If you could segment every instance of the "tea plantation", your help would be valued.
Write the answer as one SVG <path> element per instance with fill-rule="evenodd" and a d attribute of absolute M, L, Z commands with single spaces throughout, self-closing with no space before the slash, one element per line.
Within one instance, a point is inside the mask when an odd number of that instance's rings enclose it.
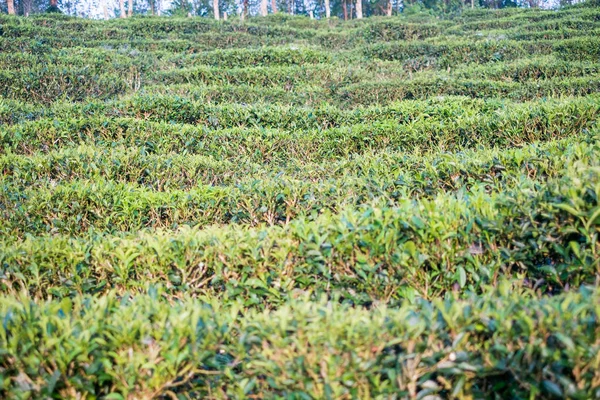
<path fill-rule="evenodd" d="M 346 398 L 475 399 L 600 398 L 600 8 L 590 2 L 554 11 L 534 9 L 470 10 L 443 19 L 421 15 L 329 21 L 282 15 L 225 21 L 197 18 L 134 17 L 122 20 L 98 21 L 46 14 L 26 18 L 0 15 L 0 398 L 150 399 L 221 398 L 342 399 Z"/>

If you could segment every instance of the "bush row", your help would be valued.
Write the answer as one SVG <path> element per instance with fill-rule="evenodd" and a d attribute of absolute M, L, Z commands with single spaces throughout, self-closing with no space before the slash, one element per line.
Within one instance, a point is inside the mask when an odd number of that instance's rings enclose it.
<path fill-rule="evenodd" d="M 515 101 L 526 101 L 544 97 L 584 96 L 600 92 L 596 73 L 597 65 L 590 63 L 565 63 L 561 65 L 541 67 L 528 64 L 502 64 L 495 68 L 461 68 L 451 74 L 419 74 L 409 79 L 405 71 L 395 72 L 393 64 L 379 67 L 379 79 L 374 81 L 370 77 L 377 72 L 358 67 L 354 68 L 318 64 L 308 67 L 293 66 L 285 67 L 256 67 L 224 70 L 218 67 L 201 67 L 153 73 L 151 79 L 135 66 L 118 66 L 115 71 L 98 73 L 86 67 L 75 69 L 65 66 L 42 69 L 4 72 L 0 69 L 0 83 L 4 83 L 4 91 L 0 93 L 6 98 L 45 104 L 63 100 L 77 102 L 91 98 L 102 99 L 113 98 L 123 93 L 139 91 L 145 85 L 141 93 L 148 95 L 178 95 L 213 104 L 232 103 L 254 104 L 259 103 L 284 104 L 300 106 L 313 106 L 326 103 L 348 106 L 366 105 L 383 102 L 387 104 L 398 100 L 427 98 L 441 95 L 508 98 Z M 549 79 L 527 80 L 540 75 L 559 77 Z M 498 80 L 476 79 L 478 73 Z M 504 81 L 509 79 L 526 80 L 521 83 Z M 563 76 L 587 75 L 576 78 L 563 78 Z M 470 80 L 461 76 L 474 76 Z"/>
<path fill-rule="evenodd" d="M 521 289 L 511 294 L 504 286 L 493 296 L 407 305 L 394 309 L 364 310 L 331 303 L 296 300 L 276 311 L 258 312 L 241 307 L 185 298 L 172 304 L 160 299 L 160 292 L 131 298 L 111 295 L 97 298 L 78 297 L 71 301 L 35 302 L 26 298 L 0 298 L 0 344 L 5 351 L 2 359 L 3 379 L 0 392 L 4 397 L 104 397 L 118 399 L 132 397 L 190 397 L 223 398 L 257 396 L 267 398 L 289 397 L 306 398 L 458 396 L 489 397 L 492 392 L 500 397 L 585 398 L 597 397 L 597 326 L 599 297 L 597 291 L 588 289 L 551 298 L 538 299 Z"/>
<path fill-rule="evenodd" d="M 299 216 L 311 218 L 327 210 L 337 211 L 347 206 L 357 206 L 383 197 L 391 205 L 400 199 L 435 194 L 443 191 L 485 186 L 485 190 L 497 192 L 515 187 L 523 177 L 534 177 L 541 183 L 549 176 L 557 176 L 566 162 L 570 163 L 573 150 L 561 149 L 567 153 L 537 153 L 546 158 L 539 161 L 523 162 L 523 152 L 518 152 L 505 164 L 471 163 L 463 169 L 442 164 L 434 173 L 431 166 L 422 171 L 407 169 L 397 171 L 391 176 L 385 174 L 390 171 L 381 167 L 364 178 L 348 173 L 333 180 L 301 181 L 278 174 L 270 178 L 237 180 L 227 187 L 204 186 L 198 178 L 186 174 L 189 189 L 183 192 L 175 188 L 159 193 L 139 188 L 136 184 L 155 179 L 146 168 L 136 179 L 130 176 L 134 171 L 120 172 L 126 178 L 123 184 L 107 183 L 104 173 L 90 181 L 57 182 L 53 180 L 39 181 L 25 171 L 15 171 L 14 166 L 5 164 L 5 173 L 10 179 L 3 179 L 0 198 L 8 211 L 0 224 L 0 231 L 11 237 L 48 232 L 79 234 L 90 229 L 103 232 L 134 231 L 144 228 L 173 227 L 180 225 L 203 226 L 208 224 L 243 223 L 255 225 L 259 223 L 277 224 L 286 223 Z M 589 165 L 591 154 L 579 148 L 576 160 L 583 165 Z"/>
<path fill-rule="evenodd" d="M 434 96 L 448 95 L 453 96 L 466 96 L 476 98 L 507 98 L 514 101 L 528 101 L 540 98 L 578 96 L 585 96 L 600 92 L 600 78 L 581 78 L 555 79 L 527 82 L 507 82 L 483 80 L 463 79 L 441 76 L 439 74 L 432 78 L 419 78 L 408 81 L 404 80 L 397 80 L 355 83 L 341 88 L 337 94 L 342 104 L 354 105 L 359 104 L 383 104 L 408 99 L 424 99 Z"/>
<path fill-rule="evenodd" d="M 367 108 L 351 112 L 332 108 L 313 109 L 263 108 L 260 116 L 257 109 L 203 107 L 207 119 L 195 118 L 190 121 L 206 126 L 181 125 L 128 118 L 114 118 L 44 119 L 4 128 L 0 132 L 0 142 L 4 151 L 26 154 L 85 143 L 106 147 L 134 145 L 143 148 L 144 153 L 162 153 L 173 152 L 200 154 L 218 159 L 243 160 L 259 163 L 284 163 L 291 158 L 320 162 L 375 150 L 391 149 L 428 151 L 439 149 L 458 151 L 468 148 L 496 146 L 513 147 L 539 140 L 547 140 L 564 138 L 595 126 L 600 108 L 594 99 L 581 99 L 574 101 L 529 103 L 503 108 L 509 104 L 465 101 L 448 102 L 420 101 L 399 103 L 391 107 Z M 158 115 L 156 111 L 154 120 L 174 120 Z M 237 128 L 213 129 L 228 125 Z M 179 108 L 177 112 L 190 112 Z M 178 104 L 168 103 L 170 107 Z"/>
<path fill-rule="evenodd" d="M 554 57 L 541 57 L 524 59 L 511 62 L 498 62 L 490 64 L 460 66 L 451 70 L 450 76 L 466 79 L 486 79 L 513 82 L 526 82 L 539 80 L 543 81 L 548 79 L 566 77 L 591 77 L 597 75 L 600 71 L 600 63 L 583 61 L 584 62 L 560 60 Z"/>
<path fill-rule="evenodd" d="M 501 276 L 525 279 L 548 293 L 598 279 L 597 261 L 599 220 L 597 190 L 600 177 L 597 156 L 588 163 L 568 162 L 558 178 L 552 178 L 541 184 L 536 180 L 524 179 L 503 192 L 487 194 L 481 187 L 468 193 L 441 194 L 432 199 L 399 198 L 393 208 L 381 201 L 335 213 L 325 212 L 313 221 L 300 218 L 282 226 L 247 228 L 236 226 L 196 229 L 182 228 L 176 232 L 142 232 L 124 236 L 96 235 L 93 231 L 76 239 L 68 235 L 30 237 L 17 241 L 7 239 L 1 244 L 2 292 L 27 291 L 36 296 L 66 296 L 117 289 L 121 291 L 142 290 L 152 284 L 163 284 L 174 294 L 184 291 L 200 295 L 243 298 L 253 304 L 274 305 L 300 289 L 318 293 L 338 293 L 348 300 L 363 304 L 379 300 L 393 303 L 399 299 L 418 296 L 433 298 L 458 288 L 480 291 L 483 284 L 494 283 Z M 3 221 L 9 221 L 9 210 L 4 210 Z M 275 202 L 295 199 L 274 197 Z M 84 210 L 90 214 L 94 208 L 84 205 Z M 90 195 L 97 188 L 89 185 Z"/>
<path fill-rule="evenodd" d="M 76 102 L 90 98 L 99 99 L 108 99 L 124 93 L 134 85 L 133 81 L 129 82 L 122 75 L 112 74 L 90 74 L 86 68 L 77 69 L 65 67 L 47 67 L 39 69 L 23 70 L 17 72 L 0 70 L 0 96 L 7 99 L 24 100 L 29 102 L 46 104 L 61 100 Z M 129 74 L 133 80 L 137 75 L 136 69 L 132 69 Z"/>
<path fill-rule="evenodd" d="M 507 38 L 519 41 L 521 40 L 525 41 L 544 40 L 556 40 L 569 39 L 583 37 L 597 37 L 600 32 L 600 29 L 588 30 L 562 29 L 560 30 L 529 32 L 520 32 L 520 31 L 507 34 Z"/>
<path fill-rule="evenodd" d="M 362 81 L 384 85 L 389 78 L 403 78 L 407 83 L 420 76 L 430 78 L 455 77 L 474 80 L 495 80 L 517 82 L 541 81 L 553 78 L 582 77 L 592 77 L 600 73 L 600 63 L 581 61 L 572 62 L 549 57 L 541 57 L 532 59 L 522 59 L 510 62 L 498 62 L 491 64 L 459 66 L 451 69 L 451 73 L 445 74 L 441 72 L 411 75 L 406 72 L 404 63 L 394 62 L 381 62 L 377 63 L 344 65 L 335 63 L 294 66 L 265 66 L 224 69 L 217 67 L 200 66 L 193 68 L 179 68 L 160 72 L 152 78 L 166 85 L 189 83 L 209 85 L 239 85 L 280 86 L 306 84 L 317 84 L 335 89 L 339 86 Z"/>
<path fill-rule="evenodd" d="M 555 176 L 564 163 L 563 157 L 578 159 L 593 150 L 592 142 L 595 132 L 561 140 L 525 145 L 518 148 L 506 149 L 467 150 L 456 153 L 436 150 L 430 154 L 398 152 L 369 152 L 336 161 L 310 162 L 308 157 L 290 158 L 283 163 L 252 163 L 248 159 L 231 161 L 213 156 L 195 155 L 175 153 L 149 154 L 141 147 L 135 146 L 108 148 L 84 145 L 25 156 L 18 154 L 0 155 L 0 170 L 6 179 L 26 187 L 41 182 L 81 180 L 98 181 L 107 180 L 125 183 L 134 183 L 147 188 L 159 191 L 178 189 L 186 190 L 202 184 L 218 186 L 233 186 L 243 183 L 250 183 L 260 178 L 264 180 L 279 178 L 311 182 L 319 182 L 356 177 L 378 184 L 380 189 L 392 194 L 393 190 L 401 188 L 411 195 L 433 194 L 443 190 L 455 190 L 479 181 L 489 183 L 495 187 L 514 176 L 525 175 L 536 177 Z M 583 150 L 579 146 L 590 146 Z M 573 146 L 580 141 L 581 145 Z"/>

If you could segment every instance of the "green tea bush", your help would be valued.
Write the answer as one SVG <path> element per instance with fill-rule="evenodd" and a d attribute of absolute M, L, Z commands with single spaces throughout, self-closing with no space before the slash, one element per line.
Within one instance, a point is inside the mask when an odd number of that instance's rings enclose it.
<path fill-rule="evenodd" d="M 86 143 L 104 147 L 119 145 L 143 147 L 146 153 L 184 152 L 188 154 L 210 155 L 219 158 L 246 158 L 258 163 L 296 158 L 319 161 L 342 157 L 377 149 L 428 150 L 441 148 L 454 151 L 481 146 L 519 146 L 532 141 L 560 139 L 595 126 L 600 108 L 595 98 L 585 98 L 517 104 L 510 102 L 465 99 L 436 99 L 397 103 L 384 107 L 371 107 L 349 111 L 332 107 L 309 109 L 281 107 L 213 106 L 188 101 L 171 97 L 148 97 L 135 99 L 124 107 L 131 109 L 118 113 L 129 116 L 107 120 L 104 116 L 85 118 L 67 118 L 68 113 L 62 110 L 63 119 L 45 118 L 4 128 L 0 132 L 0 142 L 4 151 L 27 154 L 37 151 Z M 78 108 L 71 111 L 71 115 L 81 115 L 82 110 Z M 152 104 L 142 104 L 140 100 L 151 100 Z M 146 121 L 135 117 L 149 115 Z M 110 116 L 117 112 L 108 108 Z M 176 124 L 178 119 L 188 124 Z"/>
<path fill-rule="evenodd" d="M 541 82 L 536 81 L 521 83 L 481 80 L 470 80 L 441 76 L 433 78 L 424 78 L 411 80 L 408 84 L 405 80 L 398 80 L 382 81 L 374 83 L 360 83 L 346 86 L 340 90 L 339 95 L 342 102 L 349 104 L 363 103 L 361 104 L 385 103 L 407 99 L 417 99 L 443 95 L 489 98 L 507 98 L 518 101 L 526 101 L 538 98 L 580 96 L 584 96 L 597 93 L 600 89 L 600 79 L 593 78 L 548 79 Z"/>
<path fill-rule="evenodd" d="M 47 69 L 21 70 L 17 72 L 0 71 L 0 95 L 5 99 L 24 100 L 46 104 L 61 99 L 75 102 L 84 100 L 88 98 L 103 99 L 112 97 L 125 92 L 127 88 L 127 83 L 121 76 L 110 74 L 88 75 L 86 69 L 75 70 L 65 67 L 61 68 L 49 67 Z"/>
<path fill-rule="evenodd" d="M 8 180 L 24 185 L 33 185 L 42 181 L 64 181 L 83 179 L 92 181 L 104 179 L 126 183 L 135 183 L 154 190 L 189 189 L 201 184 L 223 186 L 234 186 L 238 183 L 251 182 L 261 177 L 266 180 L 282 177 L 302 181 L 316 182 L 349 178 L 368 178 L 390 193 L 402 187 L 412 195 L 432 195 L 444 190 L 459 189 L 465 185 L 480 181 L 499 186 L 525 174 L 543 177 L 557 177 L 566 157 L 587 158 L 593 151 L 593 134 L 588 137 L 579 136 L 511 149 L 489 149 L 469 150 L 453 153 L 441 150 L 424 156 L 420 151 L 413 154 L 401 151 L 367 152 L 361 155 L 355 154 L 350 161 L 346 158 L 318 160 L 308 154 L 298 159 L 273 160 L 269 163 L 251 162 L 249 157 L 178 154 L 172 152 L 148 154 L 143 147 L 136 146 L 103 148 L 93 145 L 83 145 L 52 150 L 44 154 L 36 153 L 27 157 L 17 154 L 10 154 L 0 157 L 0 169 Z M 580 141 L 581 145 L 573 146 L 575 141 Z M 585 150 L 579 146 L 589 146 Z"/>
<path fill-rule="evenodd" d="M 473 297 L 463 301 L 442 300 L 394 309 L 362 310 L 324 302 L 308 303 L 298 300 L 275 311 L 265 312 L 246 311 L 242 306 L 228 306 L 186 298 L 173 304 L 161 300 L 158 293 L 129 299 L 110 295 L 98 298 L 83 297 L 70 301 L 54 301 L 38 304 L 25 297 L 0 299 L 0 313 L 4 322 L 0 329 L 0 340 L 4 353 L 1 363 L 4 378 L 0 393 L 18 396 L 30 395 L 68 397 L 86 396 L 137 397 L 178 396 L 222 398 L 258 395 L 262 397 L 311 397 L 424 396 L 428 395 L 485 396 L 492 391 L 500 396 L 521 397 L 534 393 L 539 396 L 596 397 L 598 293 L 587 289 L 549 299 L 538 299 L 520 289 L 509 295 L 509 288 L 503 288 L 497 296 Z"/>
<path fill-rule="evenodd" d="M 67 236 L 29 238 L 17 243 L 4 242 L 2 250 L 5 279 L 3 290 L 29 290 L 32 295 L 70 295 L 119 287 L 123 290 L 142 289 L 151 283 L 162 283 L 172 290 L 210 295 L 249 296 L 249 302 L 273 303 L 297 289 L 328 293 L 337 292 L 357 303 L 419 297 L 431 298 L 452 290 L 455 285 L 477 291 L 482 285 L 495 282 L 500 274 L 537 282 L 550 291 L 595 280 L 597 272 L 598 233 L 597 192 L 598 171 L 596 158 L 592 163 L 578 163 L 542 185 L 536 180 L 524 179 L 499 193 L 486 194 L 484 188 L 415 201 L 403 196 L 391 207 L 384 199 L 373 201 L 370 206 L 345 209 L 338 213 L 325 212 L 313 221 L 301 218 L 279 227 L 245 229 L 240 227 L 182 230 L 177 233 L 143 233 L 124 237 L 96 236 L 93 232 L 75 241 Z M 75 222 L 115 225 L 133 224 L 141 218 L 160 218 L 167 223 L 173 210 L 156 202 L 156 209 L 143 209 L 145 201 L 138 195 L 127 197 L 116 186 L 101 193 L 97 184 L 74 188 L 69 209 L 75 214 L 81 206 L 88 213 L 71 216 L 56 214 L 56 228 Z M 253 212 L 250 200 L 245 211 L 275 217 L 280 206 L 301 201 L 280 186 L 270 202 Z M 103 211 L 98 207 L 111 195 L 119 202 Z M 37 202 L 37 207 L 61 206 L 64 200 Z M 202 213 L 202 205 L 196 204 L 183 212 Z M 32 229 L 35 220 L 17 224 Z M 4 215 L 4 224 L 10 223 L 10 216 Z M 269 282 L 277 282 L 276 288 L 268 287 Z M 80 193 L 92 195 L 86 201 Z M 469 205 L 460 199 L 469 196 Z M 20 204 L 10 207 L 19 210 Z"/>

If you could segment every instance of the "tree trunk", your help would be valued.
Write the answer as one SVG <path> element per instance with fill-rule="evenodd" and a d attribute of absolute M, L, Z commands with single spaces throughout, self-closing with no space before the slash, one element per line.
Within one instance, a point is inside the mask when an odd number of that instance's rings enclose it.
<path fill-rule="evenodd" d="M 124 0 L 119 0 L 120 12 L 120 18 L 126 18 L 126 13 L 125 9 Z"/>
<path fill-rule="evenodd" d="M 325 10 L 326 18 L 329 19 L 330 17 L 331 12 L 330 7 L 330 0 L 324 0 Z"/>
<path fill-rule="evenodd" d="M 103 7 L 104 19 L 107 20 L 109 19 L 108 9 L 106 3 L 107 2 L 104 2 Z"/>
<path fill-rule="evenodd" d="M 133 0 L 128 0 L 128 16 L 131 17 L 133 16 Z"/>
<path fill-rule="evenodd" d="M 268 12 L 268 0 L 261 0 L 260 5 L 260 13 L 262 17 L 267 16 Z"/>
<path fill-rule="evenodd" d="M 15 15 L 15 13 L 14 0 L 7 0 L 8 14 L 11 15 Z"/>
<path fill-rule="evenodd" d="M 388 16 L 392 16 L 393 5 L 392 4 L 392 0 L 388 0 L 386 11 L 386 15 Z"/>
<path fill-rule="evenodd" d="M 471 8 L 474 8 L 474 0 L 471 0 Z"/>
<path fill-rule="evenodd" d="M 346 0 L 343 0 L 342 4 L 344 17 L 344 21 L 347 21 L 348 19 L 347 7 L 347 3 Z"/>
<path fill-rule="evenodd" d="M 55 7 L 57 7 L 57 0 L 50 0 L 50 6 L 54 8 Z"/>
<path fill-rule="evenodd" d="M 356 0 L 356 9 L 355 7 L 356 17 L 357 19 L 361 19 L 363 18 L 362 7 L 362 0 Z"/>
<path fill-rule="evenodd" d="M 277 13 L 278 11 L 277 7 L 276 0 L 271 0 L 272 13 Z"/>
<path fill-rule="evenodd" d="M 213 0 L 213 8 L 214 16 L 215 20 L 219 20 L 219 0 Z"/>
<path fill-rule="evenodd" d="M 32 1 L 30 0 L 22 0 L 21 2 L 23 10 L 23 15 L 27 17 L 31 13 L 32 5 Z"/>

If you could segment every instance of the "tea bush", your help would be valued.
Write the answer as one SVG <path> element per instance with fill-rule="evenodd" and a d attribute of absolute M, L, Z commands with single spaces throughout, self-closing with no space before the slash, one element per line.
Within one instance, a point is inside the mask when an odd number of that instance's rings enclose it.
<path fill-rule="evenodd" d="M 178 395 L 198 397 L 288 397 L 451 396 L 489 396 L 490 391 L 502 397 L 523 397 L 532 394 L 541 397 L 593 398 L 599 394 L 593 382 L 597 379 L 598 292 L 583 288 L 580 292 L 540 299 L 521 289 L 509 294 L 510 287 L 503 285 L 495 294 L 458 300 L 439 300 L 387 309 L 363 310 L 332 303 L 295 300 L 275 311 L 265 312 L 248 311 L 236 303 L 225 306 L 214 301 L 185 298 L 172 305 L 162 299 L 158 290 L 149 295 L 121 298 L 112 294 L 100 298 L 82 297 L 36 303 L 24 296 L 0 299 L 0 312 L 5 316 L 0 331 L 3 377 L 0 393 L 9 396 L 39 396 L 76 397 L 82 395 L 147 398 Z"/>

